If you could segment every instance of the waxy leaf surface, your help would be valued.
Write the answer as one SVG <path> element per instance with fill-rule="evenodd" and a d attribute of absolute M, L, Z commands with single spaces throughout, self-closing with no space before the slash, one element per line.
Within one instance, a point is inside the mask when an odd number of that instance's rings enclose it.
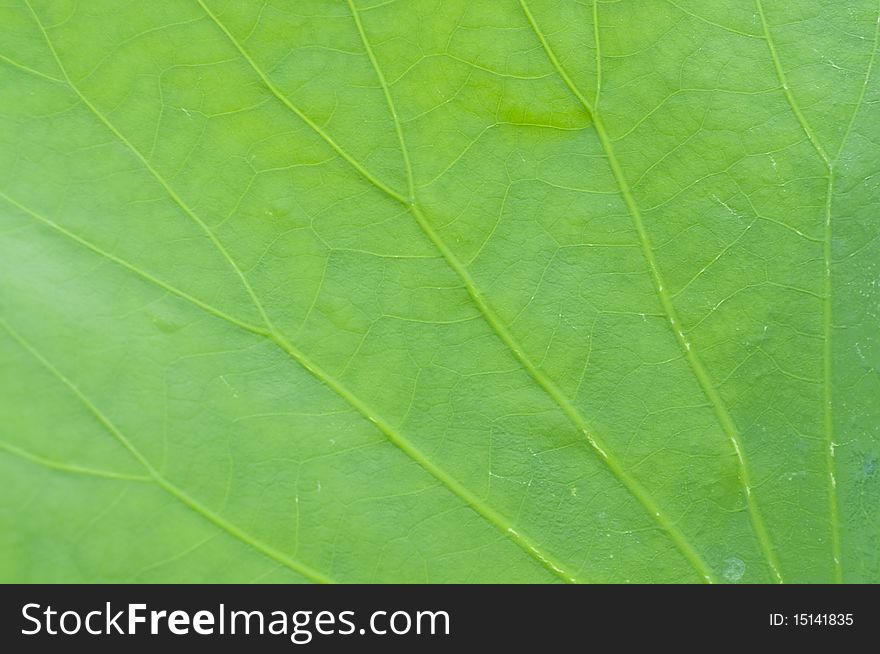
<path fill-rule="evenodd" d="M 0 13 L 0 580 L 58 582 L 880 582 L 880 92 L 877 0 L 153 0 L 4 0 Z"/>

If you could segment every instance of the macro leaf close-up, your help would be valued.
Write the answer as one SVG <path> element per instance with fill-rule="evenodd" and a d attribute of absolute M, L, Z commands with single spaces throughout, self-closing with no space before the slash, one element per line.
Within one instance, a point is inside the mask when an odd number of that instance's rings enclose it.
<path fill-rule="evenodd" d="M 880 83 L 877 62 L 880 2 L 873 0 L 1 0 L 0 25 L 0 582 L 149 583 L 878 583 L 880 576 Z"/>

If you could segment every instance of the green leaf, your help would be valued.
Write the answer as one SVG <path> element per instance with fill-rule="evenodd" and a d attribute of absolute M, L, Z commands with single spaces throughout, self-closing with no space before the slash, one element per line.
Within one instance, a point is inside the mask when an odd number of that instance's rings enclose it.
<path fill-rule="evenodd" d="M 221 0 L 11 0 L 0 7 L 0 402 L 0 579 L 5 581 L 530 582 L 880 582 L 880 111 L 877 0 L 592 0 L 272 0 L 268 2 Z"/>

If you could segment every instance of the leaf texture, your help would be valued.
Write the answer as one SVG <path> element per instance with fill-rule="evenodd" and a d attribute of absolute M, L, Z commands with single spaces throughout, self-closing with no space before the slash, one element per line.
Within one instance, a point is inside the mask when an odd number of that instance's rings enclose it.
<path fill-rule="evenodd" d="M 5 581 L 286 582 L 880 582 L 880 158 L 877 0 L 497 0 L 155 0 L 9 0 L 0 6 L 0 411 L 0 579 Z"/>

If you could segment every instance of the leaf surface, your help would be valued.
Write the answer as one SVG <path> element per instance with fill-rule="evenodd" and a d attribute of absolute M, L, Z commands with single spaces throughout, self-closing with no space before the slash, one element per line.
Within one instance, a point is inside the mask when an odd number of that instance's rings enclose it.
<path fill-rule="evenodd" d="M 880 84 L 875 63 L 880 15 L 878 0 L 626 0 L 498 0 L 109 1 L 11 0 L 0 7 L 0 499 L 0 579 L 8 581 L 275 582 L 880 582 L 880 221 Z"/>

